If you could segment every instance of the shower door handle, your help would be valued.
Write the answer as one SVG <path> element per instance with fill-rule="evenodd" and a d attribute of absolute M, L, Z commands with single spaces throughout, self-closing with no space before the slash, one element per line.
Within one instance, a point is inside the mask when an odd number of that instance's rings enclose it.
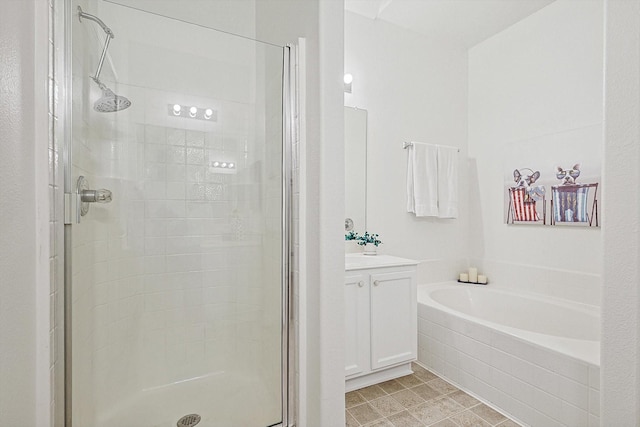
<path fill-rule="evenodd" d="M 89 189 L 89 184 L 84 176 L 79 176 L 77 183 L 77 195 L 76 210 L 77 214 L 76 218 L 76 222 L 79 223 L 81 217 L 86 215 L 89 211 L 90 203 L 110 203 L 112 200 L 112 191 L 105 189 L 101 189 L 95 190 Z"/>
<path fill-rule="evenodd" d="M 112 200 L 112 191 L 105 189 L 99 189 L 97 190 L 81 190 L 80 195 L 81 201 L 84 203 L 110 203 Z"/>

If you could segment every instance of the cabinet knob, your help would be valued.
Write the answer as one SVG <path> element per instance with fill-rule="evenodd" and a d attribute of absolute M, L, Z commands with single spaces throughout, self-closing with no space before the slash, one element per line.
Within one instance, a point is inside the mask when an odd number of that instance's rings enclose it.
<path fill-rule="evenodd" d="M 374 286 L 378 286 L 379 284 L 379 282 L 380 281 L 376 280 L 373 282 Z"/>
<path fill-rule="evenodd" d="M 363 287 L 364 286 L 364 282 L 363 281 L 359 281 L 358 284 L 359 287 Z"/>

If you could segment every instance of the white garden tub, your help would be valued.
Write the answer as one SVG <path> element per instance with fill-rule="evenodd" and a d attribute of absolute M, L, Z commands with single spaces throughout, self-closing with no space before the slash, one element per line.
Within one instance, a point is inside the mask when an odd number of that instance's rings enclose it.
<path fill-rule="evenodd" d="M 530 293 L 516 293 L 504 287 L 493 285 L 472 285 L 447 282 L 418 286 L 419 350 L 419 361 L 447 379 L 507 413 L 524 424 L 546 426 L 597 425 L 599 412 L 599 386 L 600 320 L 598 308 Z"/>

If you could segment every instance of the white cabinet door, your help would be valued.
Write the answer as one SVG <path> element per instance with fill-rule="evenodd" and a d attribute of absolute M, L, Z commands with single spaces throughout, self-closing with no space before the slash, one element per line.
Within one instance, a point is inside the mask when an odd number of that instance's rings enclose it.
<path fill-rule="evenodd" d="M 368 275 L 355 272 L 348 272 L 345 277 L 345 377 L 361 374 L 370 370 L 369 359 L 369 349 L 370 345 L 369 334 L 369 290 Z"/>
<path fill-rule="evenodd" d="M 371 274 L 370 318 L 371 326 L 371 369 L 373 370 L 415 359 L 417 354 L 417 310 L 415 273 L 411 271 L 403 271 L 391 273 Z"/>

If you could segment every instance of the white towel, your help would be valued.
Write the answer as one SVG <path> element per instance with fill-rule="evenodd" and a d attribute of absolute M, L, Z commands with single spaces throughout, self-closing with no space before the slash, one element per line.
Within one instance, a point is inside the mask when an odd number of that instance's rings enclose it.
<path fill-rule="evenodd" d="M 407 211 L 414 213 L 417 217 L 426 216 L 438 216 L 437 157 L 437 146 L 417 142 L 413 142 L 408 148 L 409 149 L 407 167 Z"/>
<path fill-rule="evenodd" d="M 441 218 L 458 218 L 458 149 L 455 147 L 437 146 L 437 178 L 438 216 Z"/>

